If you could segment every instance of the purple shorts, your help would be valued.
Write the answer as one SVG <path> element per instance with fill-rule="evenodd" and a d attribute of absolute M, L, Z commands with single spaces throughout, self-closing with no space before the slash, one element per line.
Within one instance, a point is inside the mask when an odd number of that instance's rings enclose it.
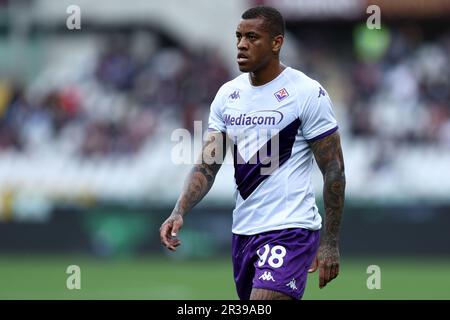
<path fill-rule="evenodd" d="M 319 230 L 314 231 L 301 228 L 286 229 L 266 232 L 254 235 L 241 235 L 233 234 L 232 247 L 233 268 L 236 287 L 238 295 L 241 300 L 249 300 L 252 288 L 258 288 L 281 292 L 296 299 L 301 299 L 303 295 L 306 284 L 307 276 L 307 271 L 316 255 L 319 246 L 320 232 Z"/>

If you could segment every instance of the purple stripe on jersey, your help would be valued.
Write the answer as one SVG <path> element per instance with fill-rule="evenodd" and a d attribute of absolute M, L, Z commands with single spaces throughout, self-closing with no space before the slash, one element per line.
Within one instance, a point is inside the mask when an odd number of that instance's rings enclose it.
<path fill-rule="evenodd" d="M 336 127 L 329 130 L 311 139 L 310 139 L 306 141 L 311 142 L 321 139 L 330 135 L 338 130 L 338 126 L 336 126 Z"/>
<path fill-rule="evenodd" d="M 248 162 L 245 162 L 239 152 L 235 143 L 234 147 L 234 156 L 235 178 L 237 188 L 241 196 L 244 200 L 248 198 L 255 189 L 274 171 L 283 164 L 290 158 L 296 135 L 300 126 L 300 120 L 296 119 L 284 128 L 277 134 L 278 138 L 279 146 L 278 150 L 271 150 L 273 137 L 263 145 Z M 261 159 L 260 150 L 267 150 L 265 157 Z M 278 159 L 278 166 L 271 168 L 271 164 L 275 163 Z M 265 168 L 267 171 L 262 175 L 260 170 Z"/>

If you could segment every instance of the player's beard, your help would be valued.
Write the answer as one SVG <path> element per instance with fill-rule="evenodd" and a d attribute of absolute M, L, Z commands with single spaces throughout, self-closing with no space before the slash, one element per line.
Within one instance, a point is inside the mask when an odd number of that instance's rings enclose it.
<path fill-rule="evenodd" d="M 257 72 L 260 70 L 264 69 L 270 62 L 270 60 L 268 59 L 260 60 L 258 63 L 253 60 L 253 59 L 249 57 L 247 61 L 243 64 L 238 64 L 240 72 L 251 73 Z"/>

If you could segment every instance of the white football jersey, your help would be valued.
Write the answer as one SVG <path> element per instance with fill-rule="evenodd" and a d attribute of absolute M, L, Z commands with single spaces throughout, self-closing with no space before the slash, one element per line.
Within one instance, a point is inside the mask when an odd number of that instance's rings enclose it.
<path fill-rule="evenodd" d="M 320 229 L 322 220 L 317 208 L 311 178 L 313 163 L 313 154 L 308 143 L 334 133 L 338 128 L 330 99 L 327 93 L 319 83 L 297 70 L 287 67 L 275 79 L 261 86 L 254 86 L 250 83 L 249 75 L 245 73 L 226 83 L 220 88 L 211 106 L 209 121 L 209 130 L 225 132 L 234 144 L 235 194 L 236 205 L 233 214 L 232 232 L 236 234 L 251 235 L 267 231 L 298 227 L 314 230 Z"/>

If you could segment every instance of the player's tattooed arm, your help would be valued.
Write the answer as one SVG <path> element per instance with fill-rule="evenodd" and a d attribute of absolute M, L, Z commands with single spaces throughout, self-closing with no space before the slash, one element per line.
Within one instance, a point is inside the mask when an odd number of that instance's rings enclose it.
<path fill-rule="evenodd" d="M 162 225 L 160 229 L 160 236 L 162 244 L 169 249 L 175 251 L 180 242 L 176 237 L 183 224 L 183 216 L 193 208 L 208 193 L 212 186 L 216 175 L 220 168 L 226 153 L 226 134 L 219 132 L 210 132 L 202 148 L 201 154 L 198 160 L 190 172 L 185 182 L 183 189 L 175 206 L 171 214 Z"/>
<path fill-rule="evenodd" d="M 203 146 L 201 154 L 186 180 L 185 185 L 175 207 L 174 212 L 183 215 L 190 211 L 210 190 L 214 182 L 216 175 L 220 168 L 226 152 L 225 147 L 225 142 L 226 138 L 224 133 L 218 132 L 210 132 Z"/>
<path fill-rule="evenodd" d="M 325 211 L 325 225 L 322 234 L 322 240 L 316 259 L 311 270 L 312 273 L 318 266 L 320 270 L 319 281 L 319 287 L 322 288 L 339 274 L 339 231 L 344 204 L 345 194 L 345 186 L 346 182 L 344 164 L 339 133 L 336 132 L 326 137 L 312 142 L 311 145 L 316 161 L 323 175 L 324 180 L 323 195 Z"/>

